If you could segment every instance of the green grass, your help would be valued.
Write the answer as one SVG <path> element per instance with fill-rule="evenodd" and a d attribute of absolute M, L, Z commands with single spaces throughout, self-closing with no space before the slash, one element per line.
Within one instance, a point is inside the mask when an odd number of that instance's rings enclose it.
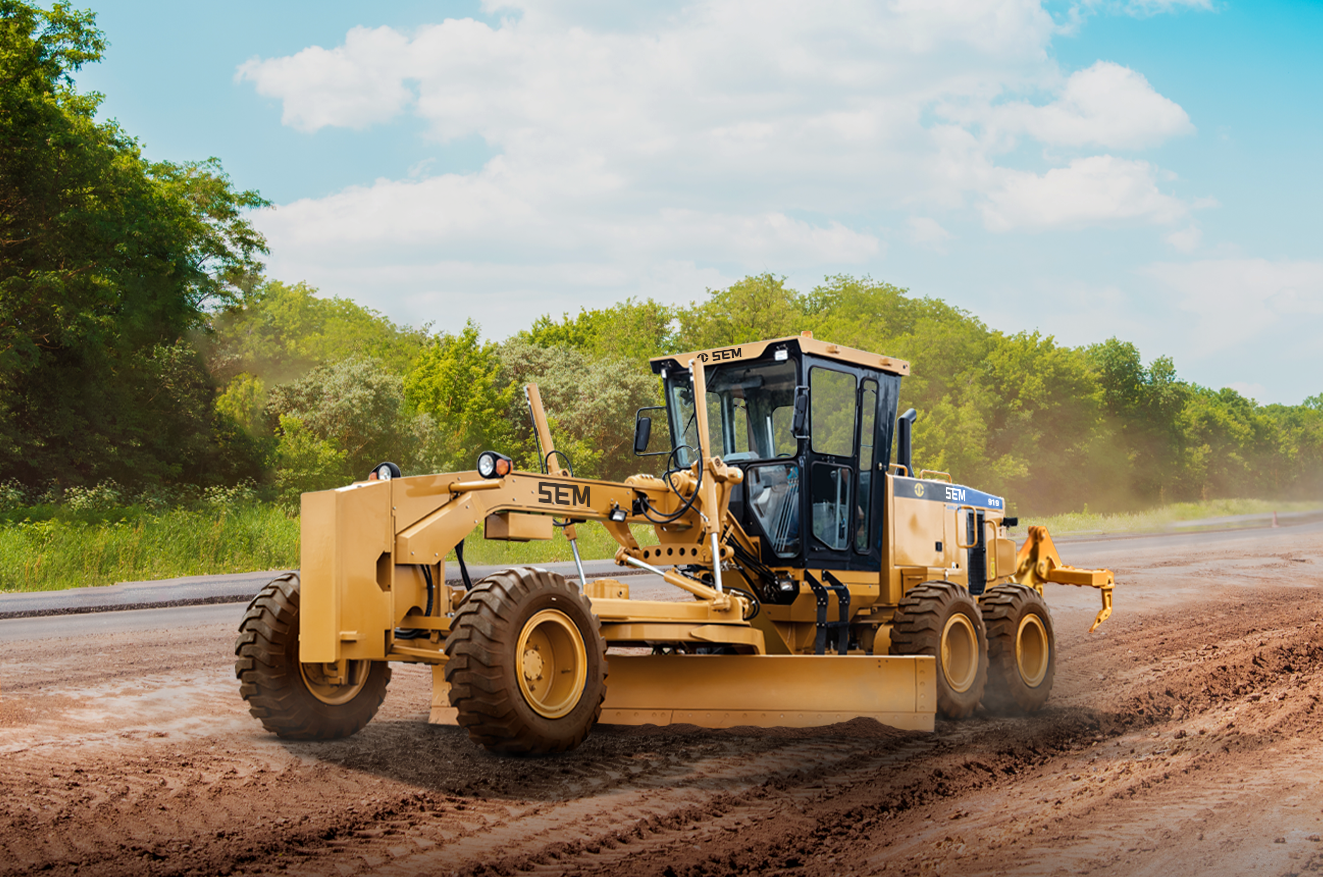
<path fill-rule="evenodd" d="M 155 513 L 136 508 L 99 512 L 72 513 L 51 507 L 22 509 L 0 516 L 0 592 L 41 591 L 112 584 L 116 582 L 297 567 L 299 555 L 299 522 L 272 505 L 247 504 L 197 510 L 174 510 Z"/>
<path fill-rule="evenodd" d="M 1177 503 L 1137 512 L 1109 514 L 1091 513 L 1087 511 L 1040 517 L 1021 516 L 1017 533 L 1022 533 L 1028 525 L 1045 525 L 1052 534 L 1087 533 L 1126 533 L 1157 532 L 1169 529 L 1181 522 L 1242 515 L 1315 511 L 1323 510 L 1323 506 L 1316 502 L 1281 502 L 1243 499 L 1239 500 L 1215 500 L 1187 503 Z"/>

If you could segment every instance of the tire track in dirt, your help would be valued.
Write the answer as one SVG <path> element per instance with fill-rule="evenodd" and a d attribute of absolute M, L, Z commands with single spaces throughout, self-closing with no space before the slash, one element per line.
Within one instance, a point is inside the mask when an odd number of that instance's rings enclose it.
<path fill-rule="evenodd" d="M 769 780 L 760 787 L 677 807 L 667 820 L 638 823 L 629 830 L 593 834 L 567 843 L 562 831 L 555 847 L 535 856 L 490 856 L 466 873 L 585 873 L 677 874 L 823 872 L 848 864 L 864 873 L 890 866 L 901 873 L 919 873 L 950 856 L 958 860 L 971 845 L 959 835 L 946 835 L 932 846 L 936 857 L 889 848 L 855 863 L 847 859 L 862 834 L 876 845 L 872 831 L 901 816 L 955 798 L 1023 797 L 1039 777 L 1062 773 L 1061 761 L 1073 764 L 1065 786 L 1010 812 L 983 846 L 991 853 L 1004 846 L 1013 858 L 1028 844 L 1054 847 L 1050 862 L 1017 864 L 1017 874 L 1080 873 L 1109 865 L 1128 866 L 1127 853 L 1152 853 L 1173 836 L 1170 828 L 1155 831 L 1152 818 L 1133 818 L 1099 833 L 1096 822 L 1125 801 L 1137 809 L 1163 812 L 1163 822 L 1182 826 L 1251 800 L 1266 800 L 1282 786 L 1278 776 L 1257 772 L 1248 782 L 1225 755 L 1234 749 L 1256 752 L 1283 738 L 1319 730 L 1315 696 L 1291 697 L 1301 685 L 1317 691 L 1323 670 L 1323 634 L 1311 608 L 1301 626 L 1259 631 L 1238 640 L 1221 630 L 1223 645 L 1162 650 L 1166 634 L 1150 634 L 1157 661 L 1140 672 L 1149 681 L 1139 690 L 1130 690 L 1113 711 L 1065 709 L 1034 719 L 996 719 L 947 725 L 940 744 L 921 747 L 920 758 L 901 757 L 900 750 L 868 756 L 854 740 L 833 747 L 840 758 L 821 764 L 800 751 L 808 769 Z M 1313 749 L 1280 759 L 1277 766 L 1288 774 L 1312 764 Z M 946 818 L 966 820 L 978 805 L 971 799 Z M 455 849 L 448 859 L 434 853 L 427 861 L 465 862 L 467 850 Z M 1299 602 L 1293 595 L 1268 608 L 1281 615 Z M 613 808 L 616 827 L 635 815 L 627 808 Z M 1193 788 L 1179 779 L 1206 770 L 1200 785 Z M 403 861 L 378 873 L 406 872 L 413 863 Z M 1202 865 L 1215 871 L 1220 853 L 1211 851 Z M 1100 854 L 1095 842 L 1101 840 L 1116 851 Z M 1240 715 L 1240 730 L 1225 715 Z M 1183 727 L 1166 728 L 1176 718 Z"/>

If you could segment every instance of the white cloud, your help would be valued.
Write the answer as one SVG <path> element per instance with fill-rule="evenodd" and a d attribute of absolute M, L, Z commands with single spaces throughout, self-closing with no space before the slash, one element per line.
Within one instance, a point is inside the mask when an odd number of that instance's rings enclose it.
<path fill-rule="evenodd" d="M 1198 249 L 1202 241 L 1202 230 L 1197 226 L 1192 224 L 1186 228 L 1173 232 L 1164 238 L 1176 250 L 1185 253 L 1191 253 Z"/>
<path fill-rule="evenodd" d="M 1053 169 L 1041 175 L 1017 171 L 1000 171 L 1000 187 L 989 193 L 983 208 L 985 225 L 992 231 L 1007 231 L 1020 228 L 1039 228 L 1093 224 L 1122 220 L 1167 223 L 1178 221 L 1188 215 L 1188 207 L 1178 199 L 1160 191 L 1155 178 L 1155 168 L 1146 162 L 1125 160 L 1106 155 L 1073 160 L 1068 167 Z"/>
<path fill-rule="evenodd" d="M 405 83 L 411 46 L 408 38 L 389 28 L 368 29 L 359 27 L 349 31 L 343 46 L 330 50 L 314 46 L 289 57 L 266 60 L 251 59 L 237 68 L 236 81 L 253 81 L 260 95 L 282 99 L 283 105 L 282 122 L 303 131 L 315 131 L 323 127 L 337 125 L 358 128 L 389 120 L 403 109 L 413 96 Z"/>
<path fill-rule="evenodd" d="M 1172 137 L 1193 133 L 1194 129 L 1187 114 L 1179 105 L 1156 92 L 1144 76 L 1128 68 L 1105 61 L 1099 61 L 1090 67 L 1072 74 L 1066 81 L 1058 97 L 1048 105 L 1036 106 L 1022 101 L 995 106 L 988 114 L 988 124 L 1006 132 L 1027 134 L 1046 144 L 1070 146 L 1101 146 L 1107 148 L 1134 149 L 1155 146 Z"/>
<path fill-rule="evenodd" d="M 472 174 L 444 173 L 420 161 L 406 180 L 381 179 L 325 198 L 288 204 L 258 220 L 273 247 L 272 269 L 310 278 L 329 265 L 487 265 L 490 278 L 506 277 L 503 265 L 538 265 L 548 278 L 561 276 L 555 266 L 595 264 L 626 277 L 669 276 L 655 266 L 689 263 L 724 274 L 766 270 L 815 273 L 873 266 L 888 253 L 882 211 L 918 217 L 900 231 L 915 242 L 940 249 L 947 233 L 924 213 L 980 210 L 987 226 L 1002 231 L 1106 223 L 1173 223 L 1185 217 L 1189 208 L 1156 185 L 1161 172 L 1150 164 L 1099 154 L 1035 173 L 998 166 L 1004 137 L 1032 138 L 1048 146 L 1138 148 L 1192 130 L 1187 115 L 1136 72 L 1107 62 L 1065 76 L 1048 52 L 1058 26 L 1037 0 L 853 0 L 827 14 L 796 0 L 703 0 L 687 6 L 602 9 L 583 0 L 486 0 L 485 9 L 503 16 L 495 23 L 450 19 L 406 34 L 389 28 L 354 28 L 338 48 L 311 47 L 288 57 L 250 60 L 236 76 L 282 104 L 284 123 L 309 133 L 328 127 L 361 129 L 409 114 L 422 120 L 436 142 L 479 137 L 497 155 Z M 1042 107 L 1014 99 L 1045 90 L 1054 97 Z"/>
<path fill-rule="evenodd" d="M 1156 279 L 1178 295 L 1178 307 L 1194 317 L 1195 326 L 1185 333 L 1192 339 L 1192 354 L 1202 356 L 1234 350 L 1274 330 L 1281 329 L 1281 339 L 1306 337 L 1316 359 L 1318 350 L 1317 333 L 1306 330 L 1308 326 L 1323 327 L 1323 261 L 1271 261 L 1264 259 L 1217 259 L 1180 263 L 1158 263 L 1142 269 L 1141 273 Z"/>

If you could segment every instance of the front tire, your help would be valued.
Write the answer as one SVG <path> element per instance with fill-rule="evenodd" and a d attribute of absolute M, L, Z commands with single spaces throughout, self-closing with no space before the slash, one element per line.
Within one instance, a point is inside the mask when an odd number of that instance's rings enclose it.
<path fill-rule="evenodd" d="M 944 717 L 958 719 L 970 716 L 982 700 L 988 676 L 988 649 L 986 631 L 978 605 L 965 589 L 954 583 L 941 581 L 924 583 L 911 589 L 900 602 L 893 620 L 890 655 L 929 655 L 937 658 L 937 712 Z"/>
<path fill-rule="evenodd" d="M 267 729 L 288 740 L 329 740 L 347 737 L 362 729 L 375 715 L 385 696 L 391 673 L 388 663 L 362 660 L 344 660 L 337 664 L 303 663 L 299 661 L 299 576 L 288 572 L 266 585 L 250 604 L 240 626 L 235 648 L 236 658 L 235 671 L 240 683 L 240 692 L 249 705 L 250 712 Z"/>
<path fill-rule="evenodd" d="M 1005 713 L 1032 713 L 1042 708 L 1050 695 L 1055 673 L 1055 646 L 1053 624 L 1046 602 L 1036 589 L 1019 584 L 1004 584 L 989 590 L 981 602 L 988 629 L 990 677 L 984 705 L 990 710 Z"/>
<path fill-rule="evenodd" d="M 475 742 L 492 751 L 507 754 L 539 754 L 568 751 L 583 742 L 600 715 L 605 694 L 606 659 L 600 624 L 587 599 L 561 575 L 534 568 L 519 568 L 500 571 L 476 583 L 456 613 L 446 644 L 445 676 L 450 688 L 450 702 L 458 710 L 458 722 Z"/>

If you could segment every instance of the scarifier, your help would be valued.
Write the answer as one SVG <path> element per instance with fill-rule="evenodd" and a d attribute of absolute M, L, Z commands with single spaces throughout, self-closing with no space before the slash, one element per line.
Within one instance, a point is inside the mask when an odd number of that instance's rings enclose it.
<path fill-rule="evenodd" d="M 406 477 L 391 463 L 382 464 L 362 483 L 302 495 L 302 569 L 273 580 L 249 605 L 236 646 L 236 672 L 253 715 L 278 736 L 326 740 L 353 734 L 371 720 L 385 696 L 392 661 L 432 665 L 432 722 L 458 722 L 479 745 L 504 754 L 563 752 L 581 743 L 596 723 L 789 726 L 810 727 L 867 716 L 901 729 L 933 730 L 936 715 L 962 719 L 977 709 L 1029 712 L 1042 708 L 1052 687 L 1057 655 L 1051 616 L 1042 593 L 1046 581 L 1098 588 L 1104 601 L 1094 628 L 1111 614 L 1113 572 L 1065 566 L 1045 529 L 1032 526 L 1017 553 L 1003 499 L 954 483 L 948 473 L 912 470 L 913 409 L 896 416 L 906 362 L 803 335 L 655 358 L 666 405 L 636 415 L 635 453 L 665 457 L 665 476 L 635 475 L 620 483 L 573 477 L 556 450 L 536 385 L 526 388 L 544 471 L 516 471 L 510 458 L 490 449 L 478 455 L 476 471 Z M 551 540 L 558 525 L 573 548 L 579 581 L 535 567 L 507 569 L 473 582 L 464 561 L 464 540 L 479 526 L 488 540 Z M 616 563 L 655 574 L 693 597 L 676 601 L 631 599 L 629 583 L 613 578 L 585 580 L 575 526 L 599 521 L 619 544 Z M 664 410 L 670 448 L 651 453 L 652 414 Z M 447 585 L 446 558 L 453 553 L 464 585 Z M 644 545 L 630 525 L 647 525 Z"/>

